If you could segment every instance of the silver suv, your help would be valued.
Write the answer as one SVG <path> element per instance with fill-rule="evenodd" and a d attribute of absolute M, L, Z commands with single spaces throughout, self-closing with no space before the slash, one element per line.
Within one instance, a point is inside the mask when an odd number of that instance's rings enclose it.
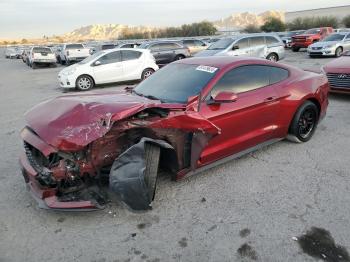
<path fill-rule="evenodd" d="M 208 56 L 245 56 L 265 58 L 272 61 L 277 61 L 285 57 L 284 43 L 282 41 L 278 36 L 274 34 L 261 33 L 259 34 L 239 35 L 237 36 L 227 38 L 223 38 L 209 46 L 207 49 L 196 54 L 195 56 L 199 57 Z"/>
<path fill-rule="evenodd" d="M 339 33 L 334 33 L 328 36 L 321 41 L 313 44 L 309 46 L 307 51 L 310 57 L 315 56 L 334 56 L 339 57 L 343 52 L 348 51 L 350 50 L 350 32 L 341 32 Z"/>

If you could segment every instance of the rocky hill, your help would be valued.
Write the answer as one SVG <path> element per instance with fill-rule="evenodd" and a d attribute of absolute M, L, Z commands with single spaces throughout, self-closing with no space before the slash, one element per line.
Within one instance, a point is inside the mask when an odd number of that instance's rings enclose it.
<path fill-rule="evenodd" d="M 231 29 L 240 29 L 244 28 L 249 25 L 253 25 L 260 26 L 264 24 L 265 20 L 269 17 L 275 17 L 281 19 L 283 22 L 285 19 L 284 12 L 276 11 L 267 11 L 259 14 L 255 14 L 247 12 L 234 14 L 226 18 L 216 21 L 213 22 L 216 27 L 220 30 Z"/>
<path fill-rule="evenodd" d="M 60 36 L 67 41 L 71 41 L 86 40 L 91 39 L 98 40 L 115 39 L 122 35 L 128 34 L 129 32 L 136 33 L 140 33 L 149 32 L 155 29 L 154 27 L 140 26 L 133 26 L 118 24 L 106 24 L 104 25 L 99 24 L 95 25 L 91 25 L 79 28 L 69 33 Z"/>

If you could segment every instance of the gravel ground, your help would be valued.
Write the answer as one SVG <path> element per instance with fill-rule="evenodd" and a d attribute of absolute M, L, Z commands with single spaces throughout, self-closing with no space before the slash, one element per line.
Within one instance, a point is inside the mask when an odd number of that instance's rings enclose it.
<path fill-rule="evenodd" d="M 19 132 L 24 125 L 23 115 L 25 111 L 42 101 L 62 94 L 57 82 L 57 74 L 61 68 L 30 69 L 20 60 L 6 60 L 0 49 L 0 88 L 1 92 L 0 111 L 0 137 L 1 143 L 0 178 L 0 261 L 97 261 L 101 262 L 118 261 L 305 261 L 316 261 L 311 257 L 306 255 L 292 238 L 300 235 L 313 226 L 324 228 L 332 234 L 337 244 L 350 248 L 349 194 L 350 180 L 349 164 L 350 132 L 350 96 L 331 96 L 328 114 L 309 143 L 297 144 L 284 141 L 275 144 L 231 162 L 178 182 L 172 182 L 166 177 L 160 179 L 152 211 L 141 213 L 132 213 L 118 203 L 114 203 L 101 211 L 82 213 L 66 213 L 39 209 L 27 191 L 18 166 L 18 156 L 22 146 Z M 296 54 L 289 52 L 283 62 L 318 71 L 320 66 L 331 59 L 309 59 L 304 51 Z M 123 86 L 112 85 L 104 88 L 119 89 Z"/>

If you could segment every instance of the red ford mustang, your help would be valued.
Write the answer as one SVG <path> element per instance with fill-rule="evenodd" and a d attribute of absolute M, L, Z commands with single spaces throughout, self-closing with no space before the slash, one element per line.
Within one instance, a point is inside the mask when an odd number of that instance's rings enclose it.
<path fill-rule="evenodd" d="M 328 63 L 323 67 L 323 70 L 326 74 L 328 78 L 330 86 L 330 90 L 331 92 L 340 93 L 350 93 L 350 51 L 347 51 L 349 52 L 343 54 L 340 58 L 335 59 Z"/>
<path fill-rule="evenodd" d="M 103 208 L 110 194 L 114 194 L 131 208 L 135 210 L 150 209 L 154 196 L 158 172 L 170 174 L 172 179 L 176 180 L 237 157 L 287 137 L 300 142 L 306 142 L 311 138 L 319 122 L 326 114 L 329 88 L 327 78 L 322 75 L 303 71 L 293 67 L 258 59 L 223 57 L 185 59 L 168 65 L 132 89 L 121 92 L 87 93 L 74 95 L 67 95 L 39 104 L 26 114 L 27 125 L 21 133 L 24 144 L 24 150 L 20 160 L 25 180 L 41 207 L 65 210 L 73 209 L 84 210 Z"/>

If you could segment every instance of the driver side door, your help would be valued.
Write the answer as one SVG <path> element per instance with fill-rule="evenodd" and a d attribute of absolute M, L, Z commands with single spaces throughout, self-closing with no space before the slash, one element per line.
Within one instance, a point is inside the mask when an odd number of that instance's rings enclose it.
<path fill-rule="evenodd" d="M 227 54 L 231 56 L 250 56 L 250 52 L 249 39 L 247 38 L 243 38 L 237 41 L 237 42 L 233 44 L 233 46 L 232 50 L 228 51 Z M 239 49 L 234 49 L 234 48 L 238 48 Z"/>
<path fill-rule="evenodd" d="M 121 57 L 121 51 L 115 51 L 106 54 L 101 57 L 94 62 L 93 65 L 94 79 L 97 84 L 108 83 L 120 81 L 122 81 L 123 77 L 123 63 Z M 101 63 L 98 65 L 94 65 L 98 60 Z"/>
<path fill-rule="evenodd" d="M 206 100 L 201 103 L 200 112 L 204 117 L 221 129 L 221 133 L 212 139 L 202 153 L 199 164 L 201 166 L 231 155 L 236 154 L 265 142 L 273 138 L 273 133 L 275 129 L 279 105 L 278 94 L 273 86 L 270 86 L 269 67 L 261 65 L 247 65 L 230 70 L 220 79 L 215 84 Z M 234 92 L 237 96 L 236 102 L 212 104 L 209 101 L 218 94 L 224 91 Z"/>

